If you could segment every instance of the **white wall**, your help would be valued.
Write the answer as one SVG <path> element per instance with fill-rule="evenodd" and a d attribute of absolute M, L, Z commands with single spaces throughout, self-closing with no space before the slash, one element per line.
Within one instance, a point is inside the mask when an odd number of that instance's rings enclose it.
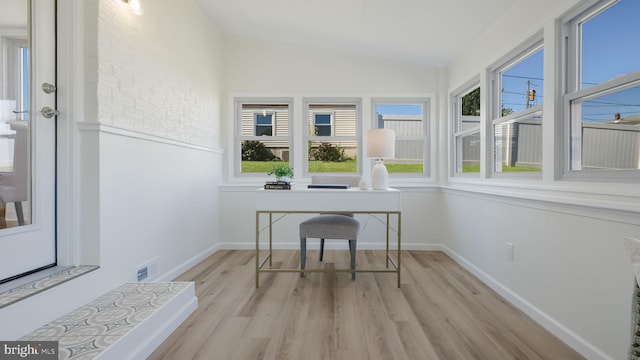
<path fill-rule="evenodd" d="M 588 358 L 593 359 L 623 359 L 628 350 L 633 279 L 628 257 L 621 243 L 621 236 L 640 236 L 640 225 L 622 216 L 611 216 L 610 212 L 558 204 L 453 190 L 447 190 L 443 196 L 445 215 L 443 233 L 450 254 L 508 299 Z M 506 260 L 507 242 L 514 245 L 514 261 Z"/>
<path fill-rule="evenodd" d="M 226 75 L 226 86 L 229 90 L 224 125 L 227 152 L 226 159 L 227 165 L 232 162 L 233 126 L 233 96 L 254 96 L 258 97 L 289 96 L 294 98 L 294 127 L 304 116 L 302 112 L 302 98 L 306 96 L 350 96 L 363 98 L 363 128 L 368 128 L 370 123 L 370 97 L 431 95 L 434 109 L 438 106 L 439 68 L 404 65 L 355 55 L 261 43 L 233 37 L 226 39 L 225 69 Z M 255 230 L 253 226 L 247 226 L 246 219 L 255 219 L 254 190 L 264 184 L 265 178 L 244 180 L 245 186 L 238 186 L 238 179 L 232 179 L 230 166 L 227 171 L 229 185 L 221 188 L 221 205 L 225 210 L 221 215 L 221 246 L 232 248 L 253 248 L 255 243 Z M 407 248 L 425 248 L 434 243 L 439 243 L 438 220 L 439 213 L 430 206 L 439 201 L 439 194 L 419 186 L 429 187 L 429 182 L 417 179 L 418 188 L 405 188 L 409 191 L 403 195 L 403 242 Z M 380 246 L 382 238 L 375 236 L 378 230 L 371 221 L 361 237 L 369 240 L 361 242 L 362 246 Z M 295 232 L 296 226 L 283 227 L 292 230 L 279 238 L 281 247 L 298 248 L 298 236 Z M 298 178 L 301 187 L 309 179 Z M 420 216 L 428 214 L 431 218 L 424 222 Z"/>
<path fill-rule="evenodd" d="M 392 62 L 347 54 L 261 43 L 230 36 L 226 41 L 226 86 L 230 93 L 244 92 L 253 93 L 328 93 L 419 93 L 437 91 L 437 68 L 413 65 L 401 65 Z"/>
<path fill-rule="evenodd" d="M 99 110 L 98 119 L 100 123 L 143 132 L 149 134 L 200 145 L 212 147 L 217 146 L 220 106 L 219 100 L 222 80 L 221 61 L 221 39 L 194 2 L 156 1 L 145 4 L 145 12 L 143 16 L 132 15 L 124 3 L 112 1 L 100 1 L 98 42 L 99 46 L 98 82 Z"/>
<path fill-rule="evenodd" d="M 203 20 L 201 13 L 191 2 L 162 0 L 145 2 L 145 15 L 138 17 L 128 14 L 119 2 L 92 0 L 86 7 L 95 6 L 95 18 L 86 18 L 87 39 L 96 39 L 96 48 L 86 42 L 87 117 L 79 120 L 77 159 L 81 168 L 79 214 L 84 237 L 81 247 L 82 258 L 98 260 L 102 269 L 0 310 L 0 331 L 0 338 L 12 339 L 70 310 L 121 283 L 133 279 L 135 265 L 159 257 L 159 276 L 169 278 L 218 247 L 252 248 L 255 228 L 246 221 L 254 218 L 254 191 L 264 179 L 246 183 L 220 186 L 223 163 L 230 160 L 220 149 L 229 149 L 232 143 L 233 112 L 226 108 L 232 101 L 229 94 L 314 96 L 318 95 L 385 96 L 415 94 L 437 94 L 433 133 L 440 134 L 437 152 L 440 173 L 445 173 L 447 161 L 447 92 L 474 76 L 545 25 L 578 0 L 519 2 L 466 52 L 448 71 L 426 67 L 408 66 L 349 55 L 262 44 L 235 38 L 226 39 L 223 46 L 220 34 Z M 623 359 L 627 347 L 632 274 L 618 238 L 623 235 L 640 235 L 640 227 L 633 212 L 600 209 L 562 203 L 589 201 L 589 194 L 563 194 L 562 201 L 538 201 L 512 187 L 509 194 L 486 194 L 485 188 L 462 182 L 439 193 L 426 180 L 423 187 L 403 187 L 403 241 L 406 248 L 429 249 L 442 243 L 448 253 L 573 346 L 592 358 Z M 514 262 L 505 259 L 506 241 L 515 244 Z M 291 240 L 282 242 L 281 246 L 296 246 L 296 231 L 282 234 Z M 544 188 L 538 192 L 552 198 Z"/>
<path fill-rule="evenodd" d="M 146 2 L 144 16 L 131 15 L 124 3 L 101 0 L 98 15 L 98 107 L 99 157 L 101 266 L 115 265 L 119 273 L 116 279 L 131 280 L 133 273 L 124 264 L 135 266 L 153 258 L 159 258 L 158 275 L 163 276 L 213 247 L 217 236 L 217 185 L 220 181 L 222 151 L 219 147 L 220 103 L 222 76 L 222 47 L 221 36 L 202 14 L 197 5 L 191 1 L 177 3 L 169 0 Z"/>
<path fill-rule="evenodd" d="M 71 191 L 79 193 L 76 210 L 79 238 L 72 246 L 80 255 L 80 263 L 100 265 L 99 270 L 0 310 L 0 339 L 16 338 L 58 317 L 125 282 L 135 281 L 135 270 L 138 265 L 157 258 L 157 273 L 151 280 L 170 280 L 214 251 L 218 234 L 218 187 L 223 164 L 219 137 L 222 76 L 222 46 L 219 32 L 207 22 L 199 8 L 191 1 L 158 0 L 145 2 L 144 16 L 133 16 L 120 1 L 79 0 L 72 6 L 60 6 L 60 11 L 76 11 L 86 32 L 83 38 L 88 40 L 77 48 L 86 65 L 85 73 L 76 82 L 84 83 L 84 116 L 76 112 L 77 129 L 71 140 L 76 144 L 75 153 L 70 156 L 76 164 L 78 183 Z M 65 84 L 58 84 L 62 95 L 66 93 Z M 58 242 L 71 241 L 65 238 Z"/>
<path fill-rule="evenodd" d="M 581 0 L 542 0 L 533 2 L 519 1 L 485 32 L 478 35 L 478 39 L 458 57 L 449 69 L 450 83 L 451 90 L 456 88 L 480 73 L 485 68 L 515 48 L 528 38 L 544 28 L 543 27 L 576 4 Z"/>
<path fill-rule="evenodd" d="M 626 357 L 630 338 L 631 302 L 633 279 L 630 264 L 621 242 L 621 236 L 640 236 L 637 200 L 638 184 L 594 184 L 557 180 L 554 175 L 562 150 L 555 141 L 557 127 L 563 120 L 556 109 L 562 105 L 554 96 L 559 70 L 553 64 L 545 63 L 545 101 L 543 127 L 545 132 L 543 176 L 542 180 L 522 180 L 482 178 L 470 179 L 450 178 L 441 197 L 446 214 L 443 220 L 443 242 L 449 254 L 562 339 L 590 359 L 621 359 Z M 573 0 L 560 1 L 544 0 L 533 2 L 519 2 L 474 43 L 449 69 L 449 92 L 479 74 L 485 92 L 487 68 L 538 31 L 545 31 L 545 60 L 559 55 L 558 39 L 554 39 L 556 20 L 579 1 Z M 514 261 L 506 260 L 506 242 L 514 243 Z M 441 151 L 446 154 L 448 144 L 443 138 Z"/>
<path fill-rule="evenodd" d="M 436 244 L 442 244 L 441 226 L 442 218 L 441 205 L 441 195 L 437 188 L 402 188 L 401 200 L 402 216 L 402 249 L 427 250 L 440 249 Z M 230 186 L 221 187 L 220 202 L 225 210 L 221 212 L 220 229 L 220 247 L 231 249 L 255 249 L 255 222 L 256 196 L 255 191 L 261 184 L 248 187 Z M 298 225 L 305 217 L 289 215 L 284 219 L 279 221 L 274 228 L 274 247 L 282 249 L 299 249 L 299 240 Z M 361 222 L 362 231 L 359 237 L 358 245 L 360 249 L 384 249 L 385 228 L 382 224 L 366 215 L 357 215 L 357 219 Z M 267 245 L 267 234 L 265 230 L 261 234 L 261 248 Z M 345 244 L 331 244 L 326 245 L 344 249 Z"/>

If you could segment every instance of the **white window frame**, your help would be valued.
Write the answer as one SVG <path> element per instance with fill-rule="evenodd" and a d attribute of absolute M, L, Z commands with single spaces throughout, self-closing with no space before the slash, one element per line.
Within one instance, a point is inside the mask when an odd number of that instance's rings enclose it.
<path fill-rule="evenodd" d="M 305 145 L 312 141 L 320 141 L 324 142 L 337 141 L 347 141 L 351 140 L 356 141 L 357 145 L 356 158 L 357 164 L 355 173 L 313 173 L 309 172 L 308 148 L 306 149 L 302 157 L 303 171 L 305 177 L 310 177 L 311 175 L 330 174 L 362 174 L 364 153 L 362 146 L 361 128 L 362 118 L 362 98 L 346 98 L 338 97 L 336 98 L 330 97 L 328 98 L 303 98 L 304 130 L 303 142 Z M 329 112 L 315 111 L 310 110 L 310 106 L 324 104 L 355 105 L 356 109 L 355 130 L 355 136 L 335 136 L 334 116 L 332 114 L 332 136 L 319 136 L 311 135 L 310 123 L 308 119 L 309 114 L 321 113 L 325 114 Z M 315 122 L 315 118 L 312 120 Z"/>
<path fill-rule="evenodd" d="M 282 98 L 278 97 L 274 98 L 264 97 L 235 97 L 233 101 L 234 105 L 234 126 L 233 157 L 233 163 L 232 167 L 234 176 L 238 178 L 263 178 L 267 176 L 266 173 L 259 172 L 253 173 L 242 173 L 242 153 L 241 148 L 242 141 L 258 140 L 257 141 L 265 140 L 265 136 L 255 136 L 256 117 L 254 112 L 253 119 L 253 136 L 242 135 L 242 108 L 244 104 L 288 105 L 288 136 L 275 135 L 269 136 L 269 140 L 274 140 L 287 141 L 289 145 L 289 163 L 291 167 L 294 162 L 295 153 L 293 139 L 295 130 L 293 121 L 294 107 L 293 109 L 294 102 L 293 98 Z M 272 119 L 275 133 L 275 115 Z"/>
<path fill-rule="evenodd" d="M 378 120 L 376 116 L 376 106 L 388 104 L 391 105 L 422 105 L 423 109 L 421 128 L 422 134 L 415 136 L 407 136 L 403 137 L 396 134 L 396 141 L 400 139 L 407 140 L 423 140 L 423 147 L 422 151 L 423 159 L 423 173 L 390 172 L 388 176 L 395 178 L 414 178 L 418 177 L 423 178 L 431 176 L 431 131 L 430 126 L 431 110 L 431 99 L 426 97 L 412 98 L 395 97 L 393 98 L 371 98 L 371 109 L 372 119 L 371 128 L 378 128 Z"/>
<path fill-rule="evenodd" d="M 581 88 L 580 24 L 594 17 L 614 4 L 619 0 L 603 0 L 601 1 L 592 1 L 584 7 L 579 9 L 563 19 L 564 23 L 562 35 L 564 40 L 563 57 L 565 62 L 563 90 L 563 116 L 565 120 L 564 129 L 564 161 L 562 179 L 569 180 L 581 180 L 599 182 L 638 182 L 640 178 L 640 170 L 635 169 L 582 171 L 582 123 L 580 113 L 580 107 L 574 104 L 604 95 L 634 87 L 640 86 L 640 69 L 632 73 L 602 82 L 584 89 Z"/>
<path fill-rule="evenodd" d="M 490 67 L 491 91 L 490 95 L 491 109 L 490 115 L 492 119 L 489 134 L 493 156 L 491 160 L 492 176 L 504 176 L 524 178 L 535 178 L 542 179 L 542 168 L 536 172 L 518 172 L 506 173 L 502 172 L 502 152 L 498 150 L 495 137 L 495 127 L 509 122 L 514 123 L 538 115 L 542 115 L 542 111 L 543 103 L 541 102 L 529 108 L 515 112 L 506 116 L 502 116 L 502 98 L 501 94 L 502 84 L 502 73 L 507 70 L 518 64 L 541 49 L 544 51 L 544 45 L 543 32 L 540 31 Z"/>
<path fill-rule="evenodd" d="M 457 177 L 468 177 L 479 178 L 483 168 L 478 172 L 472 172 L 466 173 L 462 172 L 463 164 L 461 155 L 463 151 L 461 141 L 459 144 L 458 140 L 470 135 L 477 133 L 481 136 L 482 120 L 482 116 L 480 116 L 480 120 L 477 127 L 475 126 L 469 129 L 461 129 L 463 119 L 461 102 L 463 97 L 479 88 L 482 94 L 482 89 L 479 76 L 461 86 L 452 93 L 451 98 L 451 121 L 450 125 L 451 129 L 450 166 L 450 176 Z M 480 156 L 480 166 L 482 167 L 483 160 Z M 480 102 L 482 105 L 482 96 Z"/>
<path fill-rule="evenodd" d="M 22 53 L 24 48 L 29 49 L 29 44 L 27 39 L 10 36 L 3 36 L 1 42 L 3 47 L 2 51 L 5 61 L 3 73 L 4 81 L 4 88 L 5 98 L 15 99 L 16 103 L 16 110 L 17 120 L 28 120 L 28 104 L 25 104 L 25 98 L 23 95 L 24 90 L 30 91 L 24 88 L 24 84 L 29 85 L 29 79 L 23 79 L 24 71 L 22 60 Z M 15 74 L 19 74 L 17 79 Z M 31 56 L 30 51 L 28 56 Z"/>

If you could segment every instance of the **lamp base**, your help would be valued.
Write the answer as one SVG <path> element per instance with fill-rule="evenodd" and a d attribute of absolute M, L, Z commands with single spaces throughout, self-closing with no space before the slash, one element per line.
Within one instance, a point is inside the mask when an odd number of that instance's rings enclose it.
<path fill-rule="evenodd" d="M 384 190 L 388 189 L 388 184 L 389 178 L 387 169 L 382 160 L 381 159 L 376 161 L 376 163 L 372 169 L 372 190 Z"/>

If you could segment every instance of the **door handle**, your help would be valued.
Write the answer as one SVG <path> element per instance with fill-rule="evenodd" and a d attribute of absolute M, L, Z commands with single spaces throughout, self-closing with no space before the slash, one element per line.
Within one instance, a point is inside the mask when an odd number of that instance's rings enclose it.
<path fill-rule="evenodd" d="M 50 94 L 55 92 L 56 90 L 56 86 L 52 84 L 46 82 L 42 84 L 42 89 L 46 94 Z"/>
<path fill-rule="evenodd" d="M 43 107 L 40 112 L 46 118 L 52 118 L 53 116 L 57 116 L 61 113 L 57 110 L 53 109 L 49 107 Z"/>

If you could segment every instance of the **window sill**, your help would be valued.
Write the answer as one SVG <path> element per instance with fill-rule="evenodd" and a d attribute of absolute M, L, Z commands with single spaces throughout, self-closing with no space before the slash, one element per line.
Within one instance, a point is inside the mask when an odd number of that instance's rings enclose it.
<path fill-rule="evenodd" d="M 457 194 L 463 193 L 471 196 L 484 198 L 500 202 L 542 209 L 610 220 L 629 224 L 640 225 L 640 195 L 636 184 L 633 190 L 624 186 L 613 189 L 604 187 L 580 186 L 585 184 L 565 183 L 551 185 L 545 185 L 539 182 L 499 182 L 477 181 L 473 182 L 454 182 L 442 187 L 442 192 Z"/>

